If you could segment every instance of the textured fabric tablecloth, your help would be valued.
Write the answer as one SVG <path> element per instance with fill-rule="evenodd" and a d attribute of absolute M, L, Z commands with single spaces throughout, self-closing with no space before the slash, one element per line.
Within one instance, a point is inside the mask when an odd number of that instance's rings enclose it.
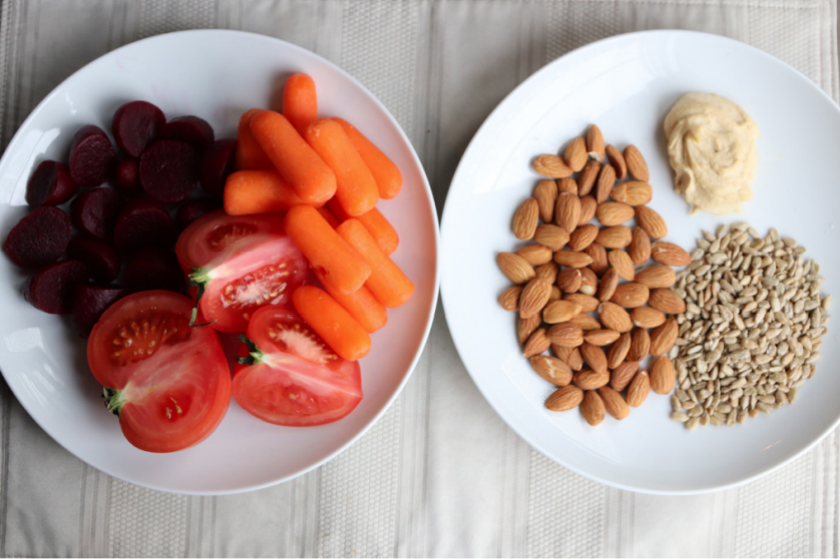
<path fill-rule="evenodd" d="M 355 446 L 315 472 L 273 488 L 237 496 L 189 497 L 153 492 L 116 480 L 80 462 L 51 440 L 24 412 L 3 382 L 0 392 L 0 555 L 9 556 L 838 556 L 838 432 L 833 433 L 810 452 L 779 471 L 741 488 L 702 496 L 671 498 L 640 495 L 604 487 L 563 469 L 529 447 L 500 420 L 479 394 L 457 355 L 440 307 L 427 346 L 410 382 L 389 412 Z M 0 136 L 4 148 L 28 112 L 59 82 L 96 57 L 123 44 L 155 34 L 191 28 L 234 28 L 275 36 L 320 53 L 352 74 L 384 102 L 406 131 L 424 163 L 440 209 L 460 155 L 485 117 L 517 84 L 546 63 L 575 48 L 618 33 L 655 28 L 687 28 L 726 35 L 749 43 L 791 63 L 837 100 L 839 96 L 836 2 L 828 0 L 381 0 L 2 0 L 0 16 Z"/>

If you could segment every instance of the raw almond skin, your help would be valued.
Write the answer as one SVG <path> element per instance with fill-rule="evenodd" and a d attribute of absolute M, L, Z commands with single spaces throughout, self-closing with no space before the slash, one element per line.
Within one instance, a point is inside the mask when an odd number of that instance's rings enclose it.
<path fill-rule="evenodd" d="M 578 224 L 581 226 L 589 223 L 595 216 L 598 204 L 594 196 L 590 195 L 585 195 L 580 198 L 581 206 L 581 212 Z"/>
<path fill-rule="evenodd" d="M 517 338 L 520 344 L 521 345 L 525 343 L 541 324 L 542 320 L 540 316 L 536 316 L 525 319 L 519 318 L 517 324 Z"/>
<path fill-rule="evenodd" d="M 558 189 L 558 194 L 567 193 L 578 195 L 578 185 L 574 178 L 569 177 L 558 179 L 557 183 Z"/>
<path fill-rule="evenodd" d="M 578 195 L 583 197 L 589 194 L 592 190 L 598 177 L 601 167 L 601 163 L 596 160 L 589 160 L 584 167 L 578 178 Z"/>
<path fill-rule="evenodd" d="M 604 164 L 601 168 L 595 187 L 596 193 L 596 201 L 600 204 L 608 200 L 614 187 L 616 180 L 616 169 L 610 164 Z"/>
<path fill-rule="evenodd" d="M 586 364 L 593 370 L 600 373 L 608 373 L 608 367 L 606 354 L 602 348 L 588 343 L 585 343 L 580 346 L 580 352 Z"/>
<path fill-rule="evenodd" d="M 543 310 L 543 321 L 549 324 L 557 324 L 566 322 L 581 312 L 581 307 L 576 303 L 566 300 L 558 300 L 548 304 Z"/>
<path fill-rule="evenodd" d="M 627 166 L 622 153 L 612 145 L 607 145 L 605 149 L 606 155 L 610 163 L 615 169 L 616 176 L 620 181 L 627 177 Z"/>
<path fill-rule="evenodd" d="M 585 333 L 584 340 L 588 343 L 599 346 L 606 346 L 616 341 L 620 337 L 620 333 L 614 330 L 608 329 L 600 329 L 587 332 Z"/>
<path fill-rule="evenodd" d="M 650 293 L 648 287 L 642 284 L 632 282 L 623 284 L 617 287 L 613 295 L 610 300 L 620 306 L 626 309 L 630 309 L 640 307 L 644 305 L 648 302 Z"/>
<path fill-rule="evenodd" d="M 598 299 L 602 302 L 610 300 L 614 293 L 618 285 L 619 280 L 619 276 L 617 272 L 614 268 L 609 268 L 603 276 L 599 286 Z"/>
<path fill-rule="evenodd" d="M 599 161 L 603 161 L 605 157 L 605 142 L 602 133 L 596 124 L 592 124 L 587 134 L 586 145 L 590 156 Z"/>
<path fill-rule="evenodd" d="M 689 253 L 677 245 L 672 243 L 662 241 L 658 241 L 653 244 L 651 251 L 651 256 L 653 260 L 661 264 L 669 266 L 680 267 L 688 265 L 691 261 L 691 257 Z"/>
<path fill-rule="evenodd" d="M 536 199 L 531 197 L 525 200 L 519 207 L 514 214 L 512 222 L 512 228 L 515 236 L 521 240 L 529 240 L 533 237 L 539 222 L 539 205 Z"/>
<path fill-rule="evenodd" d="M 576 408 L 584 400 L 584 394 L 582 390 L 576 386 L 570 384 L 559 388 L 546 400 L 545 407 L 550 410 L 559 412 L 566 411 Z"/>
<path fill-rule="evenodd" d="M 525 286 L 521 293 L 519 303 L 520 318 L 529 318 L 539 315 L 547 304 L 551 293 L 551 284 L 541 279 L 534 278 Z"/>
<path fill-rule="evenodd" d="M 632 334 L 632 339 L 629 351 L 626 358 L 631 361 L 641 361 L 648 355 L 650 346 L 650 337 L 648 331 L 644 328 L 636 328 Z"/>
<path fill-rule="evenodd" d="M 630 175 L 637 180 L 647 182 L 649 181 L 649 171 L 645 160 L 638 148 L 631 144 L 626 147 L 623 154 Z"/>
<path fill-rule="evenodd" d="M 625 359 L 629 351 L 631 344 L 631 333 L 627 332 L 620 336 L 618 340 L 611 346 L 607 355 L 608 362 L 607 363 L 609 368 L 613 369 L 619 366 Z"/>
<path fill-rule="evenodd" d="M 581 276 L 581 285 L 579 289 L 580 293 L 591 296 L 596 293 L 598 286 L 598 277 L 590 268 L 586 267 L 580 268 Z"/>
<path fill-rule="evenodd" d="M 530 358 L 530 363 L 533 369 L 545 380 L 557 386 L 565 386 L 571 383 L 573 376 L 572 370 L 562 361 L 556 357 L 541 355 L 537 355 Z"/>
<path fill-rule="evenodd" d="M 609 252 L 608 257 L 609 263 L 616 271 L 619 277 L 628 281 L 634 281 L 635 275 L 635 270 L 634 263 L 627 251 L 616 249 Z"/>
<path fill-rule="evenodd" d="M 653 330 L 650 335 L 650 347 L 649 354 L 655 356 L 660 356 L 667 353 L 675 343 L 679 328 L 676 319 L 672 318 L 666 320 L 663 324 Z"/>
<path fill-rule="evenodd" d="M 579 347 L 574 347 L 569 354 L 569 360 L 568 365 L 575 371 L 579 371 L 583 369 L 584 364 L 582 356 L 580 352 Z"/>
<path fill-rule="evenodd" d="M 542 224 L 537 227 L 534 236 L 534 240 L 539 243 L 547 247 L 553 251 L 561 250 L 568 242 L 570 237 L 568 232 L 564 229 L 556 225 L 550 224 Z"/>
<path fill-rule="evenodd" d="M 599 301 L 595 297 L 579 293 L 572 293 L 567 295 L 564 300 L 576 304 L 580 307 L 579 313 L 587 313 L 595 311 L 599 305 Z"/>
<path fill-rule="evenodd" d="M 574 172 L 582 171 L 588 159 L 588 153 L 585 139 L 582 137 L 578 137 L 571 141 L 566 148 L 564 155 L 564 159 L 568 167 Z"/>
<path fill-rule="evenodd" d="M 676 378 L 673 364 L 667 356 L 662 355 L 655 361 L 651 367 L 650 374 L 650 387 L 656 394 L 665 395 L 670 393 L 674 386 Z"/>
<path fill-rule="evenodd" d="M 605 408 L 605 404 L 598 392 L 591 390 L 587 390 L 584 395 L 584 398 L 580 405 L 581 414 L 586 422 L 591 426 L 596 426 L 600 424 L 604 421 L 606 412 Z"/>
<path fill-rule="evenodd" d="M 665 322 L 666 318 L 665 314 L 660 311 L 650 307 L 643 306 L 634 309 L 631 313 L 631 318 L 633 321 L 635 326 L 642 328 L 654 328 L 659 326 Z"/>
<path fill-rule="evenodd" d="M 629 384 L 639 369 L 639 362 L 629 361 L 625 361 L 611 371 L 610 386 L 615 390 L 619 392 L 623 391 Z"/>
<path fill-rule="evenodd" d="M 553 221 L 554 211 L 557 195 L 558 197 L 558 187 L 556 182 L 552 180 L 540 180 L 534 189 L 533 196 L 538 204 L 540 217 L 545 222 L 549 223 Z"/>
<path fill-rule="evenodd" d="M 670 289 L 655 289 L 650 293 L 649 304 L 650 306 L 666 314 L 680 314 L 686 311 L 686 306 L 684 300 L 676 293 Z"/>
<path fill-rule="evenodd" d="M 499 302 L 504 309 L 508 311 L 518 311 L 520 295 L 523 288 L 520 286 L 511 286 L 502 293 L 499 298 Z"/>
<path fill-rule="evenodd" d="M 615 331 L 621 333 L 629 332 L 633 328 L 633 324 L 629 314 L 626 310 L 612 302 L 603 302 L 599 308 L 599 314 L 600 322 L 607 328 Z"/>
<path fill-rule="evenodd" d="M 557 276 L 559 272 L 559 266 L 552 260 L 535 268 L 535 277 L 545 280 L 552 284 L 556 282 Z"/>
<path fill-rule="evenodd" d="M 627 396 L 626 400 L 628 405 L 632 407 L 638 407 L 642 405 L 648 396 L 650 391 L 650 380 L 647 371 L 642 370 L 635 375 L 627 388 Z"/>
<path fill-rule="evenodd" d="M 555 179 L 571 176 L 573 172 L 566 164 L 562 158 L 556 155 L 550 154 L 544 154 L 535 158 L 533 165 L 534 170 L 539 174 L 545 177 Z"/>
<path fill-rule="evenodd" d="M 556 285 L 552 285 L 551 288 L 551 294 L 549 298 L 549 303 L 555 301 L 559 300 L 562 298 L 562 294 L 560 290 Z"/>
<path fill-rule="evenodd" d="M 584 338 L 584 331 L 578 327 L 565 324 L 558 324 L 551 327 L 548 331 L 547 336 L 551 344 L 569 347 L 577 347 L 583 344 Z"/>
<path fill-rule="evenodd" d="M 574 251 L 582 251 L 592 244 L 597 236 L 599 229 L 596 225 L 586 223 L 588 224 L 579 225 L 579 226 L 570 236 L 568 247 Z M 591 264 L 592 258 L 587 255 Z"/>
<path fill-rule="evenodd" d="M 640 227 L 653 239 L 662 239 L 667 235 L 668 231 L 667 225 L 665 221 L 658 212 L 644 205 L 641 205 L 636 208 L 636 219 Z"/>
<path fill-rule="evenodd" d="M 555 223 L 559 226 L 564 229 L 570 234 L 577 228 L 579 222 L 581 210 L 580 200 L 578 196 L 570 193 L 560 193 L 558 196 L 555 209 Z"/>
<path fill-rule="evenodd" d="M 621 394 L 608 386 L 605 386 L 598 389 L 598 392 L 604 404 L 607 413 L 617 420 L 622 420 L 629 416 L 630 412 L 628 404 L 621 395 Z"/>
<path fill-rule="evenodd" d="M 583 361 L 578 348 L 574 348 L 556 345 L 557 344 L 552 344 L 551 348 L 555 355 L 570 367 L 574 371 L 578 371 L 582 369 L 583 365 Z"/>
<path fill-rule="evenodd" d="M 575 268 L 565 268 L 558 274 L 557 281 L 558 286 L 564 293 L 573 293 L 578 291 L 582 282 L 582 277 L 580 271 Z"/>
<path fill-rule="evenodd" d="M 604 372 L 599 372 L 588 369 L 584 369 L 574 374 L 573 379 L 573 383 L 583 390 L 595 390 L 609 383 L 610 377 L 608 373 Z"/>
<path fill-rule="evenodd" d="M 555 252 L 553 256 L 554 262 L 561 266 L 565 266 L 571 268 L 582 268 L 587 266 L 592 263 L 592 258 L 584 252 L 576 252 L 564 250 L 559 251 Z"/>
<path fill-rule="evenodd" d="M 604 247 L 596 243 L 592 243 L 584 250 L 593 260 L 589 267 L 599 276 L 603 275 L 607 270 L 609 266 L 607 252 Z"/>
<path fill-rule="evenodd" d="M 616 201 L 625 203 L 631 206 L 637 206 L 647 204 L 652 199 L 652 189 L 651 185 L 645 182 L 637 181 L 628 181 L 613 188 L 610 196 Z"/>
<path fill-rule="evenodd" d="M 531 244 L 523 247 L 514 253 L 525 259 L 531 266 L 539 266 L 551 261 L 553 257 L 553 252 L 546 246 L 538 244 Z"/>
<path fill-rule="evenodd" d="M 551 343 L 546 335 L 546 330 L 543 328 L 539 328 L 529 337 L 523 349 L 523 355 L 527 358 L 529 358 L 542 353 L 549 349 Z"/>
<path fill-rule="evenodd" d="M 513 253 L 508 253 L 502 252 L 497 255 L 497 262 L 503 274 L 514 284 L 524 284 L 531 280 L 535 275 L 534 269 L 525 259 L 518 255 Z"/>
<path fill-rule="evenodd" d="M 613 226 L 622 224 L 632 219 L 635 215 L 635 211 L 633 207 L 627 204 L 620 202 L 611 202 L 607 201 L 598 205 L 596 215 L 600 223 L 605 226 Z"/>
<path fill-rule="evenodd" d="M 643 264 L 649 260 L 651 255 L 651 245 L 649 235 L 640 227 L 635 227 L 632 231 L 631 242 L 628 248 L 628 252 L 634 264 L 639 265 Z"/>
<path fill-rule="evenodd" d="M 602 326 L 598 320 L 588 314 L 580 313 L 565 323 L 568 325 L 577 327 L 586 332 L 597 330 L 601 329 Z"/>
<path fill-rule="evenodd" d="M 660 265 L 655 265 L 647 268 L 636 274 L 635 282 L 646 286 L 650 289 L 663 288 L 667 288 L 673 286 L 676 281 L 676 273 L 670 266 Z"/>
<path fill-rule="evenodd" d="M 632 239 L 632 232 L 627 226 L 621 225 L 606 227 L 600 230 L 596 238 L 596 242 L 606 248 L 611 249 L 623 248 L 628 246 Z"/>

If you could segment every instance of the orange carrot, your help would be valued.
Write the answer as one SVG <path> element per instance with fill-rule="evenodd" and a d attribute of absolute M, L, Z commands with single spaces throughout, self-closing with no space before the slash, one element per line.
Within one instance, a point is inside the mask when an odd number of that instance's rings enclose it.
<path fill-rule="evenodd" d="M 273 169 L 274 167 L 262 149 L 259 145 L 251 132 L 250 125 L 253 117 L 263 111 L 262 109 L 254 108 L 242 114 L 238 127 L 237 138 L 237 145 L 235 155 L 235 167 L 238 170 L 255 169 Z"/>
<path fill-rule="evenodd" d="M 235 172 L 227 177 L 224 192 L 224 210 L 229 215 L 240 215 L 269 213 L 286 211 L 293 206 L 304 203 L 291 187 L 283 181 L 279 174 L 273 170 L 248 170 Z"/>
<path fill-rule="evenodd" d="M 317 99 L 315 82 L 308 74 L 296 73 L 289 77 L 284 86 L 282 104 L 282 113 L 302 136 L 306 127 L 317 119 Z"/>
<path fill-rule="evenodd" d="M 337 180 L 337 188 L 335 195 L 345 212 L 351 216 L 358 216 L 372 209 L 379 200 L 378 190 L 373 176 L 339 124 L 329 119 L 321 119 L 312 124 L 306 129 L 305 136 L 306 140 L 334 172 Z"/>
<path fill-rule="evenodd" d="M 398 233 L 377 208 L 373 209 L 357 217 L 376 241 L 382 251 L 387 255 L 392 254 L 397 248 L 399 241 Z M 339 223 L 351 218 L 343 210 L 335 198 L 333 198 L 326 204 L 332 214 L 336 217 Z"/>
<path fill-rule="evenodd" d="M 399 307 L 410 299 L 414 291 L 414 285 L 394 262 L 380 250 L 376 242 L 361 222 L 356 219 L 349 219 L 341 224 L 336 230 L 346 242 L 358 252 L 370 265 L 372 272 L 365 284 L 379 301 L 386 307 L 391 308 Z"/>
<path fill-rule="evenodd" d="M 335 116 L 332 120 L 340 124 L 374 177 L 377 185 L 380 197 L 384 199 L 392 199 L 398 194 L 402 187 L 402 176 L 397 166 L 379 149 L 350 123 Z"/>
<path fill-rule="evenodd" d="M 305 203 L 318 206 L 322 205 L 336 193 L 336 176 L 323 160 L 306 142 L 283 115 L 272 111 L 264 111 L 251 119 L 251 130 L 260 146 L 274 165 L 281 176 L 295 191 Z"/>
<path fill-rule="evenodd" d="M 340 222 L 336 218 L 333 214 L 326 206 L 321 206 L 323 207 L 317 208 L 318 213 L 326 220 L 333 229 L 337 228 Z"/>
<path fill-rule="evenodd" d="M 316 275 L 328 293 L 364 327 L 367 332 L 372 333 L 384 327 L 387 322 L 387 312 L 385 308 L 374 296 L 367 287 L 363 286 L 353 294 L 344 294 L 334 289 L 316 271 Z"/>
<path fill-rule="evenodd" d="M 329 283 L 331 287 L 342 293 L 349 294 L 358 290 L 371 274 L 370 264 L 346 243 L 315 208 L 307 205 L 296 205 L 289 210 L 284 221 L 286 232 L 294 243 L 309 261 L 313 269 L 323 274 L 325 282 Z"/>
<path fill-rule="evenodd" d="M 350 361 L 354 361 L 362 358 L 370 351 L 371 341 L 369 334 L 357 320 L 327 293 L 315 286 L 305 285 L 296 289 L 292 296 L 293 306 L 303 319 L 339 356 Z"/>

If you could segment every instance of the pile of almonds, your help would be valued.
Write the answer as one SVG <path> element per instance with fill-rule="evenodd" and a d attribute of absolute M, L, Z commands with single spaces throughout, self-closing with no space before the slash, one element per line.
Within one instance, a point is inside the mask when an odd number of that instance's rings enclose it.
<path fill-rule="evenodd" d="M 679 246 L 660 240 L 667 235 L 667 224 L 657 212 L 647 206 L 653 196 L 646 162 L 637 148 L 628 144 L 623 153 L 611 145 L 605 145 L 600 129 L 593 124 L 586 135 L 570 141 L 562 156 L 547 154 L 538 156 L 532 164 L 537 173 L 550 180 L 541 180 L 514 214 L 512 228 L 517 239 L 533 242 L 512 253 L 499 253 L 496 261 L 504 274 L 514 285 L 503 292 L 498 300 L 505 309 L 518 312 L 518 339 L 537 374 L 559 388 L 544 403 L 552 411 L 565 411 L 580 407 L 584 419 L 593 426 L 602 423 L 606 413 L 620 420 L 645 401 L 651 389 L 658 394 L 669 394 L 675 385 L 675 368 L 668 356 L 680 330 L 676 318 L 666 316 L 685 312 L 685 301 L 671 288 L 677 280 L 672 266 L 686 266 L 692 258 Z M 656 357 L 648 373 L 640 364 L 649 355 Z M 644 267 L 652 257 L 656 264 Z M 636 227 L 627 226 L 635 218 Z"/>

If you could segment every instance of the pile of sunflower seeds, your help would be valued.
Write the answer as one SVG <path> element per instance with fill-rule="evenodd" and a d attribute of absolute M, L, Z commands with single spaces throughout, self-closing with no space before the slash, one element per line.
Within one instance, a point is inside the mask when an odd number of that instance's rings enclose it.
<path fill-rule="evenodd" d="M 803 258 L 806 249 L 790 238 L 781 238 L 774 228 L 763 238 L 746 223 L 719 226 L 715 234 L 704 231 L 691 255 L 693 261 L 678 274 L 675 290 L 686 301 L 686 312 L 678 316 L 679 336 L 670 356 L 674 361 L 678 384 L 671 397 L 672 419 L 684 423 L 689 431 L 700 425 L 730 426 L 762 413 L 770 413 L 796 400 L 799 387 L 814 374 L 832 303 L 830 296 L 822 297 L 818 263 Z"/>

